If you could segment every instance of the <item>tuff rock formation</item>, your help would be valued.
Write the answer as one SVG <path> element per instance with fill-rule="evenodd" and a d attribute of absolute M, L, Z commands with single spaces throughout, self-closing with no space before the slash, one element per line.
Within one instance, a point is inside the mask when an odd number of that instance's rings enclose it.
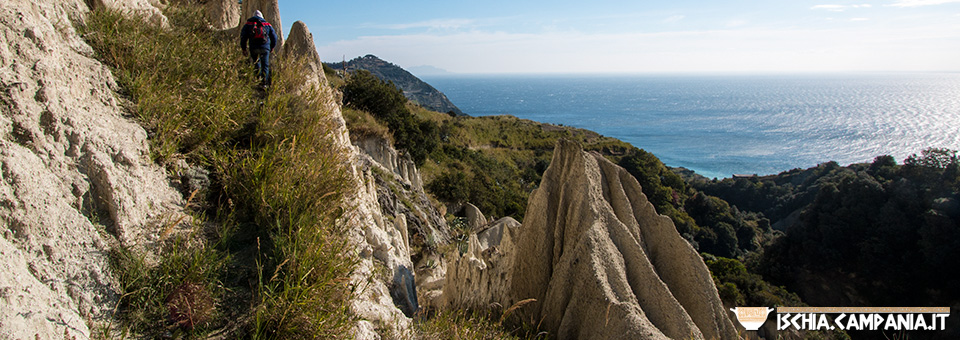
<path fill-rule="evenodd" d="M 423 189 L 422 181 L 414 163 L 408 156 L 400 156 L 398 152 L 384 139 L 377 137 L 367 137 L 353 141 L 365 154 L 369 156 L 388 171 L 397 175 L 404 183 L 422 191 Z"/>
<path fill-rule="evenodd" d="M 313 36 L 310 32 L 305 23 L 299 20 L 294 22 L 287 40 L 283 45 L 283 50 L 286 55 L 295 55 L 302 60 L 305 74 L 317 75 L 318 81 L 326 85 L 326 80 L 322 66 L 322 62 L 315 46 Z"/>
<path fill-rule="evenodd" d="M 395 276 L 390 284 L 395 303 L 408 315 L 410 302 L 416 301 L 419 306 L 438 307 L 446 270 L 446 261 L 437 250 L 436 246 L 448 243 L 451 239 L 450 232 L 441 210 L 434 206 L 424 191 L 419 172 L 408 156 L 402 158 L 387 140 L 378 137 L 352 138 L 359 153 L 358 159 L 359 168 L 367 177 L 375 193 L 372 198 L 376 201 L 380 214 L 388 220 L 393 220 L 396 229 L 402 233 L 407 249 L 405 254 L 413 263 L 412 271 L 415 289 L 397 289 L 410 286 L 396 279 L 406 277 L 405 275 Z"/>
<path fill-rule="evenodd" d="M 504 307 L 529 299 L 536 299 L 518 308 L 522 318 L 561 339 L 737 339 L 737 333 L 722 305 L 709 272 L 699 255 L 678 233 L 670 219 L 658 214 L 642 192 L 639 183 L 626 171 L 597 154 L 585 152 L 574 142 L 561 141 L 557 146 L 551 164 L 544 174 L 540 187 L 532 194 L 522 226 L 503 230 L 500 243 L 487 236 L 487 248 L 483 249 L 478 238 L 471 237 L 469 249 L 464 256 L 451 262 L 444 292 L 448 308 L 488 308 L 492 305 Z"/>
<path fill-rule="evenodd" d="M 165 27 L 168 25 L 168 21 L 161 11 L 165 5 L 163 1 L 159 0 L 90 0 L 85 2 L 90 6 L 87 8 L 108 8 L 121 11 L 129 15 L 133 15 L 145 18 L 150 22 L 161 25 Z"/>
<path fill-rule="evenodd" d="M 466 203 L 463 207 L 461 213 L 466 219 L 467 225 L 470 230 L 475 231 L 479 231 L 488 224 L 487 219 L 484 215 L 480 209 L 471 203 Z"/>
<path fill-rule="evenodd" d="M 233 28 L 237 26 L 239 21 L 247 18 L 240 18 L 241 10 L 241 5 L 235 0 L 207 0 L 205 4 L 205 9 L 209 22 L 214 29 L 223 30 Z"/>
<path fill-rule="evenodd" d="M 123 109 L 115 94 L 117 85 L 108 68 L 89 57 L 94 52 L 78 35 L 71 23 L 82 18 L 89 10 L 87 2 L 77 0 L 43 1 L 7 0 L 0 3 L 0 166 L 0 303 L 0 338 L 21 339 L 89 338 L 92 326 L 111 322 L 119 288 L 110 268 L 108 253 L 113 243 L 135 248 L 145 248 L 170 234 L 163 231 L 176 229 L 183 216 L 183 198 L 170 184 L 163 171 L 151 160 L 145 131 Z M 159 10 L 146 1 L 102 1 L 95 3 L 147 17 L 161 23 L 167 22 Z"/>
<path fill-rule="evenodd" d="M 462 254 L 455 252 L 446 271 L 446 280 L 444 281 L 442 301 L 438 307 L 453 310 L 463 308 L 495 309 L 509 303 L 511 275 L 514 266 L 515 252 L 518 246 L 516 239 L 520 230 L 520 223 L 508 216 L 495 222 L 487 229 L 477 234 L 470 234 L 466 251 Z"/>

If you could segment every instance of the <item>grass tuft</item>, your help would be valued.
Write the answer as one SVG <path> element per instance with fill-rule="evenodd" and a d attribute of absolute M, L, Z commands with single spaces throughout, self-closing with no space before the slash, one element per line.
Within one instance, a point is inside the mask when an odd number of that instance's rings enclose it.
<path fill-rule="evenodd" d="M 542 334 L 534 334 L 523 336 L 518 336 L 506 330 L 501 322 L 497 322 L 479 312 L 453 311 L 443 311 L 422 320 L 418 320 L 415 324 L 415 328 L 421 339 L 430 340 L 450 339 L 473 340 L 514 339 L 540 339 Z"/>

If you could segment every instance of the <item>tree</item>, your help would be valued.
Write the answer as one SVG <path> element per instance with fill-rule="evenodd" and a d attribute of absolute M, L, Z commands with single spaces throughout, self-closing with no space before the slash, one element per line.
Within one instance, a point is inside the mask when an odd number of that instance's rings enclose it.
<path fill-rule="evenodd" d="M 944 148 L 929 148 L 922 151 L 920 157 L 916 154 L 910 155 L 903 164 L 911 166 L 919 166 L 937 169 L 945 169 L 952 164 L 957 164 L 958 160 L 957 151 Z"/>
<path fill-rule="evenodd" d="M 387 126 L 393 135 L 397 148 L 407 152 L 418 166 L 422 165 L 428 155 L 437 148 L 439 139 L 439 127 L 432 121 L 419 119 L 412 114 L 406 106 L 407 100 L 399 89 L 390 82 L 384 82 L 366 70 L 359 70 L 352 73 L 343 88 L 344 100 L 348 106 L 371 113 L 379 121 Z"/>

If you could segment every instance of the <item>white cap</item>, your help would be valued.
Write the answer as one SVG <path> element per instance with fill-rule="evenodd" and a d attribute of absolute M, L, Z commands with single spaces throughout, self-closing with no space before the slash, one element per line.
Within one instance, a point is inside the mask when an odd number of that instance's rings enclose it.
<path fill-rule="evenodd" d="M 261 11 L 257 10 L 254 12 L 254 16 L 257 17 L 263 18 L 263 13 L 262 15 Z"/>

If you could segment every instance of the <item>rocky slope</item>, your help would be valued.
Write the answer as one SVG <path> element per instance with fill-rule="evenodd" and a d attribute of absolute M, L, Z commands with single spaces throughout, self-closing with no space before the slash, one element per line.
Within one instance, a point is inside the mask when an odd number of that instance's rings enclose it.
<path fill-rule="evenodd" d="M 0 338 L 87 338 L 99 323 L 110 323 L 118 291 L 117 283 L 110 269 L 108 254 L 113 244 L 145 249 L 169 234 L 161 231 L 183 223 L 182 196 L 170 184 L 163 170 L 151 160 L 145 131 L 134 121 L 115 94 L 118 89 L 110 70 L 90 57 L 92 50 L 77 34 L 70 23 L 81 19 L 90 9 L 85 1 L 33 1 L 11 0 L 0 4 L 0 113 L 0 161 L 2 168 L 0 188 L 0 217 L 3 236 L 0 240 L 0 293 L 4 306 L 0 311 Z M 96 1 L 101 5 L 119 9 L 163 23 L 167 19 L 148 1 Z"/>
<path fill-rule="evenodd" d="M 598 154 L 584 152 L 576 143 L 561 141 L 538 189 L 532 194 L 523 224 L 519 227 L 504 223 L 493 233 L 501 239 L 485 237 L 488 248 L 482 249 L 480 237 L 471 237 L 468 253 L 451 263 L 445 289 L 448 308 L 488 308 L 492 304 L 510 306 L 518 302 L 523 305 L 519 310 L 524 320 L 563 339 L 593 338 L 598 339 L 631 338 L 658 339 L 736 339 L 737 333 L 722 305 L 708 270 L 699 255 L 677 232 L 670 219 L 657 213 L 643 194 L 636 179 Z"/>
<path fill-rule="evenodd" d="M 165 171 L 151 160 L 146 131 L 131 117 L 128 107 L 116 93 L 120 90 L 108 68 L 92 58 L 93 52 L 70 24 L 83 20 L 92 7 L 104 5 L 166 26 L 159 1 L 11 1 L 0 4 L 0 103 L 0 179 L 0 220 L 4 221 L 0 241 L 0 293 L 5 307 L 0 310 L 0 338 L 88 338 L 112 322 L 120 291 L 108 255 L 116 245 L 149 253 L 157 242 L 170 237 L 191 220 L 184 212 L 185 196 L 177 190 L 177 172 L 187 170 L 187 163 Z M 310 32 L 299 22 L 295 24 L 284 53 L 304 60 L 304 72 L 316 76 L 303 85 L 304 95 L 322 95 L 340 125 L 334 132 L 338 143 L 350 153 L 358 195 L 345 204 L 352 209 L 346 220 L 361 261 L 352 279 L 355 287 L 362 287 L 351 307 L 361 319 L 355 329 L 355 338 L 378 339 L 377 329 L 388 329 L 397 335 L 408 329 L 410 320 L 403 312 L 412 313 L 417 307 L 407 225 L 443 240 L 445 224 L 434 209 L 402 209 L 381 206 L 384 189 L 376 186 L 382 176 L 402 185 L 401 194 L 424 197 L 416 170 L 396 157 L 396 151 L 384 149 L 376 153 L 385 166 L 351 145 L 334 91 L 327 86 Z M 208 16 L 217 28 L 236 28 L 242 9 L 234 2 L 211 2 L 207 4 Z M 277 1 L 244 2 L 244 13 L 259 7 L 272 23 L 281 27 Z M 374 168 L 383 168 L 382 174 L 374 175 Z M 386 275 L 374 275 L 386 268 Z"/>
<path fill-rule="evenodd" d="M 373 55 L 368 55 L 345 62 L 347 64 L 333 62 L 328 64 L 331 68 L 353 70 L 362 69 L 370 72 L 382 80 L 392 82 L 403 91 L 404 96 L 430 110 L 444 113 L 451 112 L 457 115 L 465 114 L 458 108 L 441 92 L 412 74 L 396 65 L 383 60 Z"/>

